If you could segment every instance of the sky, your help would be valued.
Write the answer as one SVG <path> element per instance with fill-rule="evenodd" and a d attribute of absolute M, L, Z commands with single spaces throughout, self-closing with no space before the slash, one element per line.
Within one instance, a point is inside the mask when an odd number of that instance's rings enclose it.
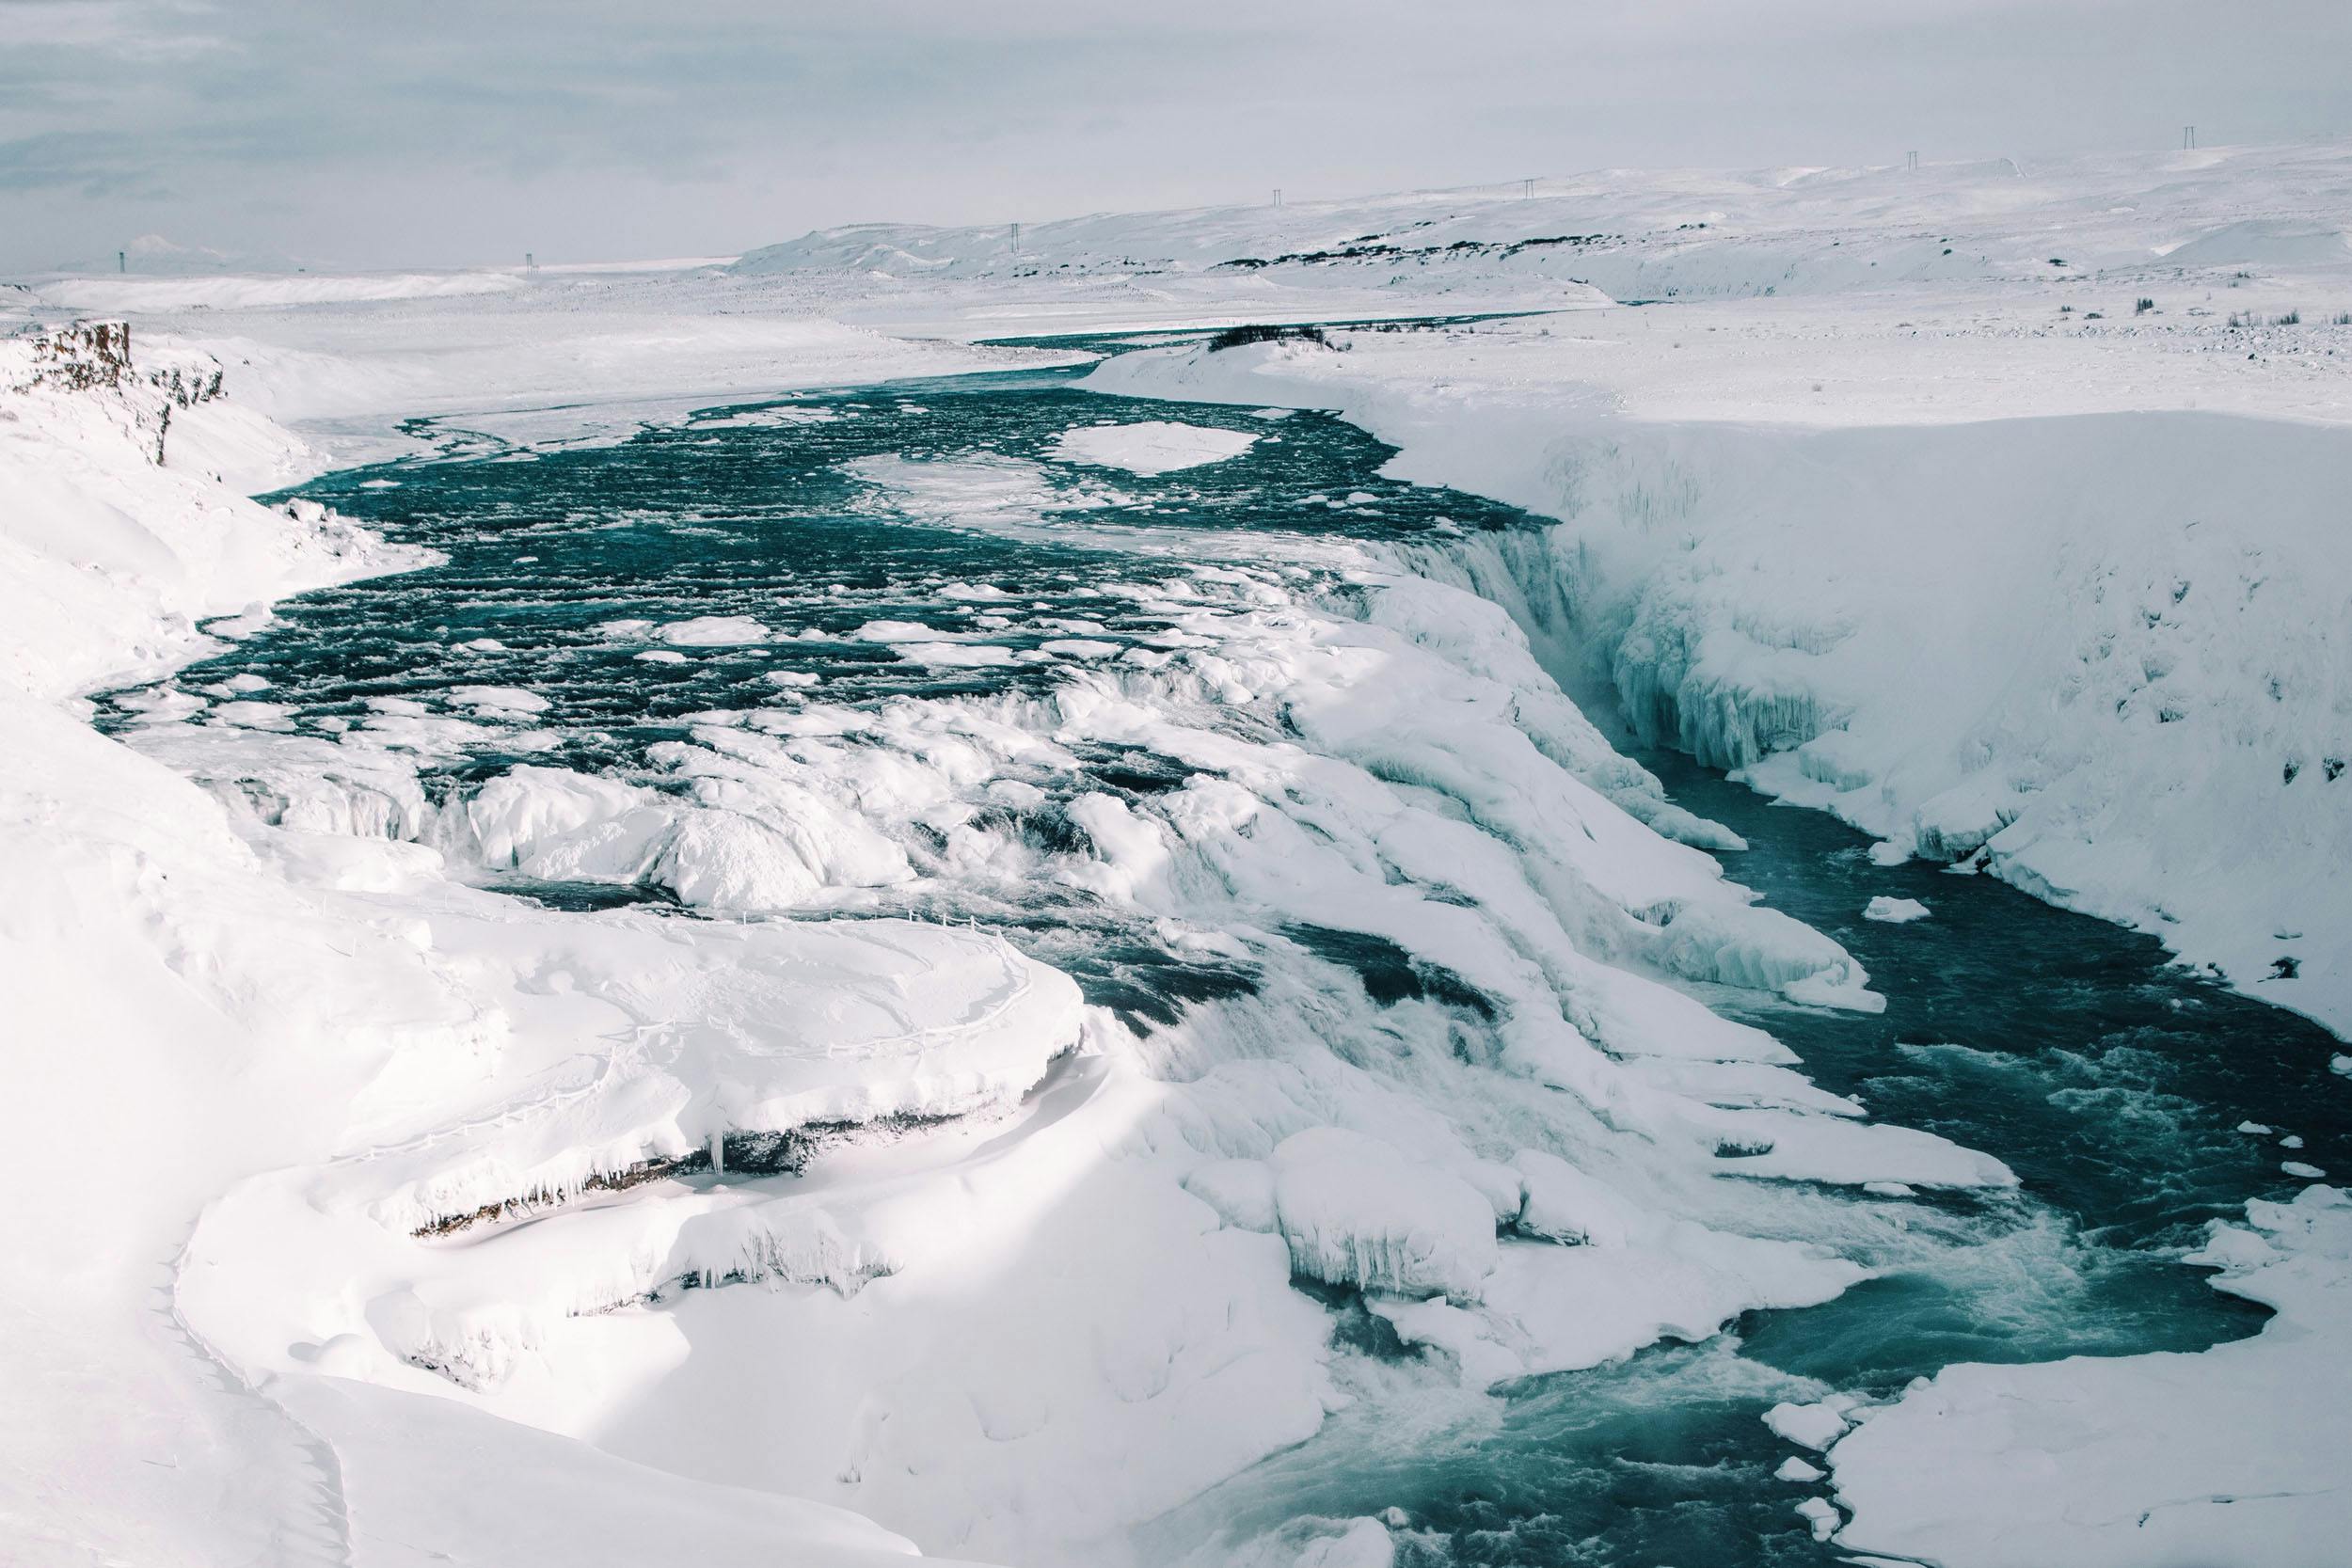
<path fill-rule="evenodd" d="M 2168 148 L 2192 121 L 2206 146 L 2352 135 L 2352 7 L 2342 0 L 0 0 L 0 275 L 104 263 L 131 245 L 149 266 L 170 265 L 147 235 L 251 263 L 389 268 L 726 254 L 845 222 L 1030 222 L 1088 212 L 1337 197 L 1617 167 L 1829 166 Z"/>

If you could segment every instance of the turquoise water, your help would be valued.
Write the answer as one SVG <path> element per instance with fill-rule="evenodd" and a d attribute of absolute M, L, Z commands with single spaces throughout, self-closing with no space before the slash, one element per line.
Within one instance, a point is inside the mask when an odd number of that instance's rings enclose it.
<path fill-rule="evenodd" d="M 2328 1079 L 2326 1032 L 2171 967 L 2153 941 L 2047 908 L 1991 879 L 1868 863 L 1863 838 L 1823 816 L 1781 809 L 1679 758 L 1647 758 L 1682 803 L 1749 838 L 1731 874 L 1854 950 L 1890 1001 L 1883 1016 L 1828 1014 L 1710 992 L 1791 1044 L 1824 1087 L 1859 1096 L 1878 1117 L 1934 1131 L 2008 1161 L 2026 1183 L 2019 1197 L 1917 1203 L 1915 1243 L 1884 1248 L 1883 1275 L 1820 1308 L 1753 1315 L 1723 1340 L 1652 1350 L 1617 1368 L 1529 1381 L 1500 1400 L 1436 1395 L 1380 1324 L 1340 1296 L 1343 1371 L 1364 1397 L 1306 1446 L 1270 1460 L 1143 1532 L 1148 1557 L 1205 1559 L 1301 1519 L 1404 1509 L 1406 1560 L 1471 1563 L 1773 1564 L 1834 1560 L 1788 1510 L 1804 1490 L 1770 1478 L 1787 1450 L 1756 1418 L 1772 1402 L 1831 1386 L 1888 1391 L 1952 1361 L 2200 1348 L 2258 1329 L 2262 1310 L 2212 1291 L 2177 1259 L 2209 1219 L 2294 1190 L 2274 1143 L 2233 1131 L 2248 1119 L 2304 1137 L 2298 1160 L 2352 1170 L 2352 1097 Z M 1200 530 L 1403 541 L 1532 523 L 1477 498 L 1381 479 L 1388 448 L 1334 419 L 1105 400 L 1046 372 L 814 394 L 697 418 L 607 448 L 533 452 L 439 426 L 440 457 L 327 476 L 300 493 L 448 557 L 443 565 L 292 600 L 271 626 L 177 679 L 186 689 L 254 674 L 301 728 L 325 735 L 365 715 L 370 699 L 426 696 L 461 684 L 523 687 L 548 699 L 550 747 L 527 760 L 656 781 L 653 749 L 686 736 L 691 714 L 771 702 L 778 671 L 813 677 L 833 705 L 1048 688 L 1053 663 L 927 670 L 854 633 L 875 620 L 948 625 L 1020 654 L 1079 626 L 1148 642 L 1168 619 L 1103 587 L 1181 576 Z M 993 924 L 1146 1029 L 1255 987 L 1251 965 L 1169 953 L 1144 930 L 1068 890 L 926 883 L 908 907 Z M 1151 480 L 1041 461 L 1060 431 L 1091 421 L 1173 419 L 1259 436 L 1246 456 Z M 977 531 L 950 525 L 869 480 L 875 460 L 991 465 L 1052 493 L 1044 526 Z M 1185 770 L 1151 752 L 1103 750 L 1046 776 L 1016 826 L 1046 846 L 1077 834 L 1060 805 L 1089 789 L 1141 800 L 1180 782 Z M 795 638 L 651 664 L 599 626 L 743 614 Z M 1358 973 L 1375 1004 L 1460 986 L 1330 933 L 1304 933 L 1301 943 Z M 447 792 L 524 760 L 485 746 L 437 765 L 429 784 Z M 506 891 L 565 908 L 656 895 L 643 889 L 510 884 Z M 1907 927 L 1864 923 L 1858 911 L 1879 894 L 1921 898 L 1934 915 Z M 1087 529 L 1123 530 L 1114 567 Z M 977 582 L 1006 598 L 953 598 Z M 1474 1018 L 1476 995 L 1444 995 Z"/>
<path fill-rule="evenodd" d="M 1798 1527 L 1790 1505 L 1819 1489 L 1772 1479 L 1789 1449 L 1761 1426 L 1760 1414 L 1780 1399 L 1819 1397 L 1816 1383 L 1887 1395 L 1949 1363 L 2201 1349 L 2258 1331 L 2267 1310 L 2212 1290 L 2177 1257 L 2201 1241 L 2205 1220 L 2236 1215 L 2249 1196 L 2290 1197 L 2303 1183 L 2281 1173 L 2276 1142 L 2234 1131 L 2247 1119 L 2306 1138 L 2295 1157 L 2336 1172 L 2352 1157 L 2352 1098 L 2327 1069 L 2334 1039 L 2310 1022 L 2239 995 L 2170 963 L 2155 940 L 2051 908 L 1991 879 L 1868 862 L 1868 839 L 1822 814 L 1779 807 L 1683 757 L 1644 755 L 1681 803 L 1745 835 L 1752 847 L 1725 864 L 1771 904 L 1830 933 L 1862 958 L 1890 1004 L 1878 1017 L 1708 1000 L 1777 1034 L 1822 1086 L 1859 1097 L 1878 1118 L 1937 1132 L 2008 1161 L 2025 1184 L 2015 1205 L 1956 1201 L 1951 1241 L 1814 1309 L 1749 1314 L 1729 1342 L 1653 1348 L 1621 1367 L 1528 1381 L 1495 1413 L 1470 1402 L 1400 1432 L 1392 1405 L 1342 1413 L 1317 1438 L 1161 1523 L 1156 1540 L 1171 1552 L 1278 1528 L 1302 1513 L 1338 1519 L 1396 1506 L 1409 1516 L 1399 1560 L 1408 1564 L 1810 1564 L 1842 1560 Z M 1881 893 L 1928 902 L 1931 918 L 1903 926 L 1863 921 L 1859 910 Z"/>

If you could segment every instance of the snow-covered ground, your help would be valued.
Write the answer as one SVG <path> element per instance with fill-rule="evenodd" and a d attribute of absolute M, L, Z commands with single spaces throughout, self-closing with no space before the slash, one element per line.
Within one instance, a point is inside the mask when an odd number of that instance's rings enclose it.
<path fill-rule="evenodd" d="M 1931 169 L 1605 176 L 1494 191 L 975 230 L 852 230 L 675 272 L 34 281 L 12 317 L 128 316 L 135 346 L 119 386 L 39 386 L 29 340 L 0 341 L 0 855 L 19 872 L 0 929 L 15 1036 L 1 1323 L 26 1354 L 0 1466 L 0 1518 L 43 1560 L 638 1561 L 662 1548 L 850 1562 L 910 1548 L 836 1502 L 945 1548 L 1050 1558 L 1087 1550 L 1316 1427 L 1332 1403 L 1324 1318 L 1289 1277 L 1350 1283 L 1473 1386 L 1708 1333 L 1745 1307 L 1824 1300 L 1860 1276 L 1833 1228 L 1795 1239 L 1712 1169 L 1724 1148 L 1787 1183 L 2001 1184 L 1996 1163 L 1856 1116 L 1789 1069 L 1785 1052 L 1654 979 L 1658 969 L 1867 1006 L 1867 977 L 1832 942 L 1748 908 L 1679 817 L 1561 694 L 1613 693 L 1635 726 L 1880 834 L 1883 853 L 1955 860 L 2120 920 L 2341 1031 L 2352 1011 L 2352 657 L 2351 153 L 2324 146 Z M 405 562 L 335 517 L 242 499 L 332 461 L 389 450 L 419 414 L 510 440 L 599 440 L 729 396 L 1045 361 L 965 341 L 1001 333 L 1486 311 L 1546 311 L 1484 326 L 1123 356 L 1095 378 L 1122 392 L 1339 409 L 1401 448 L 1397 468 L 1560 518 L 1549 533 L 1340 562 L 1372 610 L 1345 618 L 1238 548 L 1168 610 L 1195 650 L 1149 679 L 1073 673 L 1059 712 L 1025 722 L 928 705 L 864 741 L 883 769 L 831 794 L 805 757 L 860 721 L 807 705 L 781 731 L 739 717 L 696 737 L 713 789 L 798 788 L 791 810 L 859 815 L 818 852 L 775 852 L 598 781 L 531 776 L 431 829 L 398 756 L 248 730 L 240 766 L 310 791 L 270 824 L 84 726 L 74 694 L 183 661 L 267 599 Z M 1827 1457 L 1852 1546 L 1945 1561 L 2318 1560 L 2352 1518 L 2336 1473 L 2352 1282 L 2339 1199 L 2319 1188 L 2214 1237 L 2226 1286 L 2280 1309 L 2262 1337 L 2203 1355 L 1948 1371 L 1861 1422 Z M 675 892 L 712 911 L 776 908 L 891 870 L 892 845 L 1046 748 L 1116 736 L 1214 766 L 1158 818 L 1092 804 L 1087 863 L 1039 867 L 1210 942 L 1235 909 L 1385 937 L 1511 1000 L 1510 1059 L 1399 1078 L 1254 1037 L 1146 1045 L 1001 942 L 950 927 L 552 914 L 464 885 L 457 856 L 583 863 L 663 835 Z M 944 1132 L 850 1148 L 780 1198 L 707 1169 L 812 1127 L 947 1117 Z M 1234 442 L 1174 424 L 1070 433 L 1068 459 L 1137 473 L 1232 456 Z M 1016 474 L 977 466 L 871 476 L 949 507 Z M 1243 744 L 1200 713 L 1279 701 L 1297 736 Z M 1854 1413 L 1829 1406 L 1789 1428 L 1835 1438 Z M 749 633 L 689 626 L 649 654 Z M 530 705 L 487 692 L 477 711 L 527 725 Z"/>
<path fill-rule="evenodd" d="M 316 508 L 267 511 L 209 471 L 305 462 L 298 444 L 230 402 L 178 406 L 153 375 L 211 370 L 196 356 L 135 355 L 91 388 L 32 385 L 48 365 L 23 341 L 0 346 L 0 620 L 10 631 L 0 705 L 0 852 L 13 870 L 0 940 L 12 1050 L 5 1145 L 19 1201 L 0 1223 L 11 1260 L 0 1310 L 15 1341 L 10 1433 L 0 1445 L 0 1503 L 10 1554 L 28 1561 L 634 1561 L 684 1537 L 721 1552 L 789 1550 L 798 1560 L 856 1562 L 912 1551 L 908 1543 L 838 1510 L 678 1477 L 374 1385 L 286 1386 L 272 1362 L 352 1370 L 332 1328 L 342 1313 L 412 1355 L 434 1323 L 411 1288 L 351 1271 L 310 1276 L 332 1302 L 287 1298 L 295 1324 L 262 1311 L 293 1231 L 276 1231 L 265 1262 L 220 1268 L 217 1237 L 262 1201 L 235 1196 L 275 1172 L 348 1173 L 293 1200 L 292 1222 L 373 1203 L 360 1234 L 402 1238 L 425 1215 L 574 1191 L 592 1177 L 696 1149 L 713 1117 L 744 1130 L 855 1115 L 966 1112 L 1014 1101 L 1076 1042 L 1081 1020 L 1070 983 L 990 939 L 920 927 L 775 927 L 697 943 L 644 920 L 530 918 L 517 904 L 446 883 L 432 854 L 386 841 L 291 832 L 255 841 L 195 784 L 86 728 L 74 691 L 183 660 L 263 599 L 410 562 Z M 851 1270 L 819 1213 L 774 1227 L 750 1212 L 659 1242 L 607 1306 L 685 1273 L 759 1267 L 787 1278 Z M 278 1335 L 266 1356 L 213 1338 L 224 1330 Z"/>

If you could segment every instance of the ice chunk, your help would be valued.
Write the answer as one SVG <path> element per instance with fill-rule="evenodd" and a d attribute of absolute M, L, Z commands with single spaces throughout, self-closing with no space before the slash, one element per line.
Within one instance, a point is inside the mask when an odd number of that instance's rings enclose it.
<path fill-rule="evenodd" d="M 1260 438 L 1251 434 L 1171 421 L 1152 420 L 1123 424 L 1078 426 L 1060 433 L 1049 446 L 1050 455 L 1064 462 L 1116 467 L 1146 477 L 1232 458 L 1248 450 Z"/>
<path fill-rule="evenodd" d="M 676 646 L 724 646 L 764 642 L 770 638 L 769 628 L 758 621 L 742 616 L 704 616 L 668 624 L 660 628 L 660 641 Z"/>
<path fill-rule="evenodd" d="M 1516 1347 L 1502 1343 L 1497 1324 L 1490 1319 L 1439 1298 L 1412 1302 L 1394 1297 L 1375 1297 L 1368 1302 L 1371 1310 L 1390 1323 L 1403 1343 L 1436 1353 L 1451 1361 L 1463 1386 L 1479 1389 L 1525 1375 L 1529 1370 L 1528 1358 Z"/>
<path fill-rule="evenodd" d="M 1983 771 L 1920 804 L 1915 815 L 1914 832 L 1918 853 L 1929 860 L 1959 862 L 1973 854 L 2017 817 L 2022 808 L 2022 796 L 2003 779 Z"/>
<path fill-rule="evenodd" d="M 449 848 L 493 868 L 519 870 L 545 879 L 630 879 L 649 864 L 657 839 L 666 829 L 670 816 L 644 790 L 609 779 L 566 769 L 523 764 L 493 779 L 445 811 L 440 831 Z"/>
<path fill-rule="evenodd" d="M 1652 1221 L 1613 1189 L 1556 1156 L 1537 1150 L 1521 1149 L 1513 1158 L 1525 1181 L 1526 1198 L 1518 1222 L 1522 1229 L 1560 1241 L 1606 1247 L 1621 1247 L 1654 1227 Z"/>
<path fill-rule="evenodd" d="M 1871 897 L 1864 910 L 1864 918 L 1882 923 L 1907 923 L 1927 917 L 1930 912 L 1928 906 L 1917 900 L 1883 895 Z"/>
<path fill-rule="evenodd" d="M 1814 1403 L 1781 1402 L 1769 1409 L 1762 1418 L 1769 1429 L 1785 1440 L 1817 1451 L 1830 1448 L 1852 1424 L 1851 1413 L 1858 1402 L 1849 1395 L 1835 1395 Z"/>
<path fill-rule="evenodd" d="M 1865 1276 L 1859 1266 L 1790 1243 L 1737 1235 L 1684 1221 L 1662 1227 L 1655 1238 L 1628 1247 L 1570 1246 L 1520 1243 L 1502 1245 L 1497 1269 L 1486 1284 L 1484 1307 L 1520 1359 L 1519 1373 L 1581 1370 L 1620 1359 L 1665 1338 L 1695 1342 L 1713 1336 L 1744 1310 L 1811 1306 L 1832 1299 Z"/>
<path fill-rule="evenodd" d="M 1867 990 L 1867 973 L 1844 948 L 1814 928 L 1769 908 L 1696 900 L 1675 900 L 1651 912 L 1658 934 L 1650 954 L 1661 967 L 1689 978 L 1756 990 L 1777 990 L 1796 1002 L 1875 1013 L 1884 1009 L 1884 997 Z"/>
<path fill-rule="evenodd" d="M 1225 1160 L 1211 1162 L 1196 1168 L 1184 1179 L 1184 1187 L 1216 1211 L 1224 1223 L 1244 1229 L 1267 1233 L 1277 1230 L 1274 1174 L 1264 1162 L 1250 1160 Z"/>
<path fill-rule="evenodd" d="M 834 881 L 877 886 L 913 876 L 902 850 L 858 823 L 796 822 L 784 829 L 735 811 L 701 809 L 682 813 L 651 872 L 685 902 L 714 911 L 755 912 L 791 910 Z"/>
<path fill-rule="evenodd" d="M 1378 1138 L 1327 1126 L 1295 1133 L 1277 1147 L 1272 1157 L 1276 1214 L 1297 1273 L 1326 1282 L 1416 1296 L 1444 1295 L 1459 1300 L 1477 1300 L 1498 1259 L 1493 1209 L 1486 1197 L 1461 1178 L 1418 1161 Z"/>

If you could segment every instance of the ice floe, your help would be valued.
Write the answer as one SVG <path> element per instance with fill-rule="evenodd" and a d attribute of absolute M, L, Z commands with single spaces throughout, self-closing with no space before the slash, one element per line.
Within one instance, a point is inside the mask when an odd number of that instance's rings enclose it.
<path fill-rule="evenodd" d="M 1119 468 L 1140 475 L 1150 476 L 1232 459 L 1247 451 L 1261 438 L 1249 433 L 1171 421 L 1150 421 L 1076 426 L 1060 434 L 1050 446 L 1052 454 L 1062 461 Z"/>

